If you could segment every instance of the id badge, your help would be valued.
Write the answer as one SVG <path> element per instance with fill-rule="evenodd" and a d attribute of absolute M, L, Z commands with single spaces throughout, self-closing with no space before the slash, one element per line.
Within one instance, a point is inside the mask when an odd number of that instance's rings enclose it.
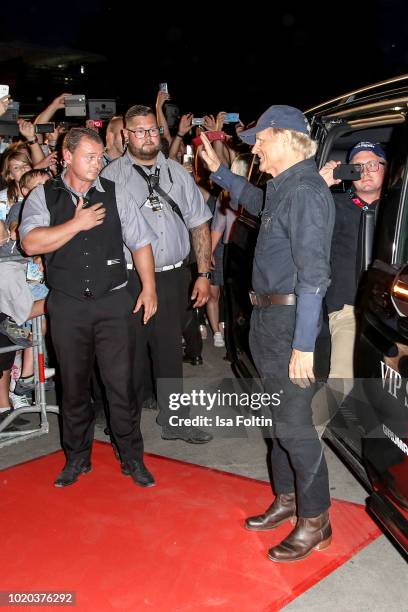
<path fill-rule="evenodd" d="M 148 198 L 153 212 L 159 212 L 163 210 L 163 208 L 162 204 L 160 200 L 157 196 L 152 196 Z"/>

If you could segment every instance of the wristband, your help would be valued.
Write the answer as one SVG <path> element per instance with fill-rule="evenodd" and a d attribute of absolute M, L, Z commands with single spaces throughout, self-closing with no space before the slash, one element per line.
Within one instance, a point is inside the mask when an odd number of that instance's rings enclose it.
<path fill-rule="evenodd" d="M 27 140 L 27 144 L 31 145 L 36 144 L 38 143 L 38 139 L 35 135 L 35 138 L 31 140 Z"/>
<path fill-rule="evenodd" d="M 178 132 L 177 133 L 177 137 L 181 138 L 181 139 L 185 136 L 183 135 Z"/>
<path fill-rule="evenodd" d="M 206 272 L 198 272 L 197 276 L 200 277 L 204 277 L 210 280 L 211 280 L 211 276 L 212 276 L 210 271 Z"/>

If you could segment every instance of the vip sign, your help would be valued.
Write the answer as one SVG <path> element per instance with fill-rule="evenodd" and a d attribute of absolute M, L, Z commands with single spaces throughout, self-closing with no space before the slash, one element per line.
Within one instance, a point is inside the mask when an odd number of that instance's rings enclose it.
<path fill-rule="evenodd" d="M 403 396 L 404 402 L 405 407 L 408 407 L 408 380 L 403 387 L 403 380 L 400 373 L 382 361 L 381 362 L 382 386 L 388 393 L 390 395 L 399 400 L 401 395 Z"/>
<path fill-rule="evenodd" d="M 116 101 L 112 99 L 89 99 L 88 102 L 89 118 L 93 120 L 109 120 L 112 116 L 116 115 Z"/>

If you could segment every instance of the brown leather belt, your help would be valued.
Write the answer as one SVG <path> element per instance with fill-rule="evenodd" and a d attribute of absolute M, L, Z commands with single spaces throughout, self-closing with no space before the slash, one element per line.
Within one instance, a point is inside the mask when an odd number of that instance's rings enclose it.
<path fill-rule="evenodd" d="M 272 305 L 296 305 L 296 295 L 292 293 L 290 294 L 258 294 L 250 290 L 249 295 L 252 306 L 262 307 L 266 307 Z"/>

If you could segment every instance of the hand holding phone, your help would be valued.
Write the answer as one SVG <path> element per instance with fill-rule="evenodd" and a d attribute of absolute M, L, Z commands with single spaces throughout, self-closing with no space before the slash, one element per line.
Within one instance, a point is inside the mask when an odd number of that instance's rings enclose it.
<path fill-rule="evenodd" d="M 217 140 L 221 141 L 225 141 L 226 137 L 225 133 L 221 131 L 206 131 L 205 134 L 209 142 L 217 141 Z M 201 137 L 202 136 L 198 136 L 194 138 L 193 137 L 192 142 L 193 146 L 197 147 L 202 144 L 203 144 Z"/>
<path fill-rule="evenodd" d="M 0 97 L 0 117 L 2 117 L 6 112 L 8 108 L 10 102 L 10 98 L 8 95 L 4 95 L 6 96 Z"/>
<path fill-rule="evenodd" d="M 85 95 L 73 95 L 64 97 L 65 113 L 66 116 L 79 116 L 83 117 L 86 116 L 86 99 Z"/>
<path fill-rule="evenodd" d="M 226 113 L 225 117 L 224 118 L 224 123 L 228 124 L 233 123 L 239 123 L 240 119 L 239 117 L 239 113 Z"/>
<path fill-rule="evenodd" d="M 41 124 L 35 124 L 35 133 L 38 134 L 49 133 L 53 133 L 55 130 L 55 123 L 51 122 L 47 123 Z"/>
<path fill-rule="evenodd" d="M 338 180 L 349 181 L 355 181 L 360 180 L 361 176 L 361 171 L 359 165 L 353 164 L 339 164 L 333 171 L 333 175 L 334 179 Z"/>

